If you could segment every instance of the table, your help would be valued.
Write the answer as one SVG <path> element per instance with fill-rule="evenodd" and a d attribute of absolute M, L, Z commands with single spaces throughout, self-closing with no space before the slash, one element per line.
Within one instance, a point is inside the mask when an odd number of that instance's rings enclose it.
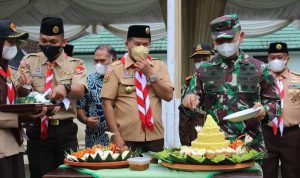
<path fill-rule="evenodd" d="M 146 171 L 128 171 L 128 175 L 123 173 L 128 170 L 126 168 L 122 169 L 109 169 L 112 170 L 116 170 L 113 172 L 120 172 L 120 174 L 109 175 L 108 171 L 103 171 L 103 178 L 109 177 L 112 178 L 127 178 L 131 177 L 130 174 L 133 175 L 137 175 L 134 177 L 158 177 L 153 173 L 152 175 L 153 170 L 160 169 L 160 171 L 165 172 L 169 171 L 174 171 L 158 165 L 151 165 L 151 167 Z M 73 169 L 57 169 L 55 170 L 50 172 L 43 176 L 43 178 L 93 178 L 91 175 L 87 174 L 81 173 Z M 232 172 L 224 173 L 213 176 L 213 178 L 261 178 L 263 177 L 256 172 L 244 172 L 238 171 L 236 172 Z M 177 171 L 177 174 L 175 174 L 170 177 L 177 177 L 176 175 L 181 178 L 188 177 L 198 177 L 193 172 L 189 172 Z M 164 177 L 164 175 L 160 173 L 160 177 Z M 181 174 L 179 176 L 178 173 L 179 173 Z"/>

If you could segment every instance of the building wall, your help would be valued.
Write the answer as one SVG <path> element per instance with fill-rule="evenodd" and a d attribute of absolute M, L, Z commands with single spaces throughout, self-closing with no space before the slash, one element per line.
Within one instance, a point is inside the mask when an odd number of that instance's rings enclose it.
<path fill-rule="evenodd" d="M 299 73 L 300 73 L 300 51 L 292 51 L 290 52 L 289 53 L 290 59 L 288 63 L 288 68 L 292 71 Z M 265 56 L 267 59 L 267 52 L 248 52 L 246 53 L 250 55 L 251 56 Z"/>

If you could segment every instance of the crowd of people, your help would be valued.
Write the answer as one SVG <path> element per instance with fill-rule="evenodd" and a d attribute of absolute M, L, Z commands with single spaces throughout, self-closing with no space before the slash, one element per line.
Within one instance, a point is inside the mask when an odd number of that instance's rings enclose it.
<path fill-rule="evenodd" d="M 164 146 L 164 129 L 162 119 L 162 100 L 169 101 L 173 99 L 174 86 L 170 80 L 167 69 L 163 61 L 152 58 L 149 54 L 151 43 L 151 34 L 150 27 L 146 25 L 133 25 L 128 28 L 127 37 L 125 44 L 127 51 L 120 59 L 116 59 L 116 51 L 108 44 L 99 45 L 94 52 L 94 60 L 95 72 L 87 76 L 87 71 L 83 60 L 73 57 L 72 46 L 68 46 L 64 34 L 63 19 L 55 17 L 47 17 L 42 19 L 40 31 L 39 44 L 41 52 L 27 54 L 21 62 L 15 78 L 7 63 L 16 55 L 17 41 L 28 39 L 28 33 L 19 33 L 11 20 L 0 20 L 0 104 L 13 105 L 17 97 L 27 96 L 32 91 L 46 94 L 50 101 L 60 102 L 65 105 L 56 107 L 49 112 L 45 106 L 40 113 L 12 113 L 0 112 L 0 178 L 24 178 L 23 145 L 24 135 L 28 136 L 27 152 L 31 178 L 39 178 L 48 172 L 53 170 L 63 163 L 65 151 L 78 149 L 77 132 L 79 127 L 72 121 L 77 118 L 86 125 L 85 147 L 90 147 L 96 144 L 107 145 L 109 140 L 105 130 L 114 133 L 112 141 L 118 148 L 129 147 L 134 150 L 140 148 L 143 152 L 152 151 L 161 151 Z M 182 102 L 179 107 L 180 115 L 180 138 L 182 145 L 189 145 L 197 136 L 194 126 L 203 125 L 206 115 L 210 114 L 225 133 L 228 140 L 234 140 L 242 134 L 250 135 L 254 139 L 249 146 L 254 149 L 267 152 L 268 156 L 261 164 L 263 169 L 264 177 L 271 178 L 278 177 L 277 172 L 280 159 L 282 176 L 290 178 L 300 177 L 300 157 L 297 151 L 300 147 L 298 140 L 300 136 L 300 119 L 296 112 L 300 105 L 300 93 L 296 86 L 300 83 L 300 75 L 288 69 L 289 53 L 287 44 L 283 42 L 275 42 L 270 44 L 268 52 L 268 65 L 246 54 L 240 47 L 244 39 L 244 35 L 237 14 L 220 16 L 210 22 L 214 50 L 207 44 L 199 44 L 190 58 L 194 61 L 196 72 L 192 75 L 187 77 L 185 85 L 182 90 Z M 223 120 L 224 116 L 249 108 L 260 108 L 259 113 L 251 119 L 235 123 Z M 26 135 L 23 129 L 21 123 L 26 123 Z"/>

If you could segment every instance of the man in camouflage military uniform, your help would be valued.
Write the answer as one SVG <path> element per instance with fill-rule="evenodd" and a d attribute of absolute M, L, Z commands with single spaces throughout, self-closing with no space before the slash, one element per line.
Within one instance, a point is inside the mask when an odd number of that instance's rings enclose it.
<path fill-rule="evenodd" d="M 261 129 L 261 121 L 265 121 L 273 119 L 279 110 L 279 103 L 278 92 L 275 85 L 274 79 L 265 64 L 247 55 L 239 48 L 244 37 L 244 33 L 241 30 L 240 24 L 237 15 L 227 15 L 214 19 L 210 24 L 212 31 L 212 35 L 215 46 L 219 54 L 210 61 L 201 65 L 197 71 L 197 84 L 195 94 L 190 94 L 185 97 L 183 103 L 184 107 L 194 110 L 199 104 L 206 107 L 206 112 L 212 116 L 225 133 L 228 139 L 234 140 L 239 136 L 243 134 L 248 134 L 254 139 L 249 146 L 258 150 L 264 149 L 262 144 L 263 140 Z M 236 122 L 232 122 L 222 119 L 227 115 L 246 109 L 254 107 L 255 108 L 264 106 L 255 117 L 244 121 Z"/>
<path fill-rule="evenodd" d="M 281 174 L 283 178 L 300 178 L 300 156 L 299 152 L 300 148 L 300 127 L 299 129 L 300 119 L 299 113 L 300 105 L 300 75 L 288 69 L 287 66 L 289 59 L 288 47 L 286 43 L 276 42 L 269 45 L 268 55 L 269 67 L 271 70 L 273 75 L 276 80 L 279 87 L 280 95 L 282 102 L 282 116 L 279 118 L 274 118 L 273 122 L 268 123 L 267 125 L 263 125 L 263 133 L 268 156 L 264 161 L 262 166 L 263 170 L 264 178 L 271 178 L 278 177 L 279 159 L 281 162 Z M 280 131 L 280 133 L 276 132 Z"/>
<path fill-rule="evenodd" d="M 62 164 L 65 156 L 65 152 L 71 149 L 76 150 L 78 146 L 77 137 L 78 126 L 72 120 L 77 117 L 76 110 L 76 99 L 84 95 L 86 88 L 86 74 L 84 65 L 82 60 L 70 57 L 64 52 L 63 48 L 66 43 L 64 36 L 63 22 L 61 18 L 51 17 L 47 17 L 42 20 L 40 32 L 39 43 L 42 52 L 29 54 L 22 60 L 18 71 L 19 75 L 18 79 L 18 93 L 27 94 L 32 90 L 41 93 L 48 93 L 48 98 L 59 102 L 64 101 L 66 107 L 61 107 L 59 112 L 48 118 L 42 118 L 40 122 L 27 126 L 26 132 L 29 138 L 27 151 L 28 155 L 30 174 L 31 178 L 39 178 L 48 172 L 55 169 Z M 28 84 L 32 85 L 32 89 L 24 88 Z M 69 107 L 67 106 L 69 102 Z"/>
<path fill-rule="evenodd" d="M 190 115 L 185 112 L 181 104 L 179 107 L 180 115 L 179 130 L 180 140 L 182 145 L 190 145 L 193 140 L 197 137 L 197 133 L 195 129 L 193 129 L 196 125 L 202 126 L 204 123 L 204 117 L 205 113 L 200 106 L 195 113 Z M 194 61 L 196 69 L 200 66 L 200 64 L 206 61 L 210 60 L 210 56 L 214 54 L 211 50 L 210 46 L 207 44 L 199 44 L 196 48 L 195 52 L 189 57 Z M 196 83 L 196 78 L 194 73 L 193 75 L 186 77 L 186 82 L 181 94 L 183 99 L 187 94 L 191 94 L 195 91 Z"/>

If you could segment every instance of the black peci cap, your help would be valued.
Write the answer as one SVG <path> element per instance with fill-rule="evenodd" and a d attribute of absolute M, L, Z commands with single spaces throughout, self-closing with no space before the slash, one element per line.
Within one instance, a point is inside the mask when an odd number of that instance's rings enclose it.
<path fill-rule="evenodd" d="M 150 27 L 146 25 L 131 25 L 133 26 L 129 26 L 127 35 L 127 39 L 132 37 L 143 38 L 149 38 L 151 39 Z"/>
<path fill-rule="evenodd" d="M 59 35 L 64 33 L 63 22 L 64 21 L 60 18 L 54 17 L 46 17 L 42 19 L 40 30 L 40 33 L 48 36 L 52 36 Z"/>
<path fill-rule="evenodd" d="M 277 42 L 273 43 L 270 43 L 268 51 L 269 55 L 271 53 L 287 53 L 288 55 L 288 51 L 287 44 L 283 42 Z"/>

